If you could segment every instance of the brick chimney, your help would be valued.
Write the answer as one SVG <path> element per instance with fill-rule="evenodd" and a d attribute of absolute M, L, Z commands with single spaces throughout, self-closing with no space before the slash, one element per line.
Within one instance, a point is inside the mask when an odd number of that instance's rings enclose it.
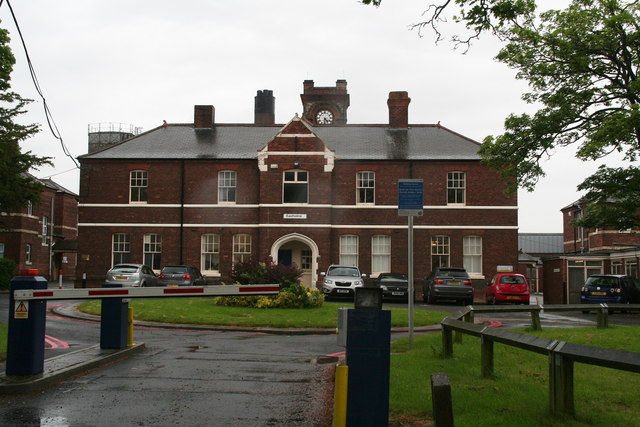
<path fill-rule="evenodd" d="M 275 99 L 273 95 L 273 90 L 258 90 L 255 97 L 254 122 L 256 124 L 266 125 L 275 123 Z"/>
<path fill-rule="evenodd" d="M 411 100 L 409 99 L 407 91 L 399 91 L 395 92 L 390 92 L 389 97 L 387 102 L 389 110 L 389 127 L 393 129 L 408 128 L 408 107 Z"/>
<path fill-rule="evenodd" d="M 213 128 L 215 121 L 215 110 L 214 106 L 210 105 L 194 105 L 194 128 L 198 129 Z"/>

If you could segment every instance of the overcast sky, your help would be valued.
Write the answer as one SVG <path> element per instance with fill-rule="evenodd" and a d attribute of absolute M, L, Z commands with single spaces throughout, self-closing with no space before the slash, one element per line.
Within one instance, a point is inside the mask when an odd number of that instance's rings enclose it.
<path fill-rule="evenodd" d="M 525 82 L 515 80 L 515 72 L 493 59 L 501 44 L 487 35 L 464 55 L 445 42 L 435 45 L 433 35 L 427 31 L 422 38 L 408 26 L 417 22 L 432 0 L 387 0 L 378 8 L 363 5 L 354 0 L 256 0 L 120 1 L 29 0 L 11 2 L 41 88 L 64 143 L 74 157 L 87 153 L 87 125 L 102 122 L 121 122 L 150 130 L 163 123 L 193 123 L 193 105 L 214 104 L 218 123 L 252 123 L 255 91 L 270 88 L 276 99 L 276 123 L 285 123 L 302 111 L 300 96 L 304 79 L 314 80 L 317 86 L 334 86 L 337 79 L 347 79 L 350 97 L 349 124 L 388 123 L 387 97 L 390 91 L 406 90 L 410 95 L 409 123 L 437 123 L 480 142 L 488 135 L 499 135 L 507 114 L 535 111 L 519 98 L 527 88 Z M 575 187 L 600 164 L 576 161 L 573 148 L 557 154 L 544 165 L 548 175 L 533 192 L 519 191 L 519 232 L 562 232 L 560 209 L 578 199 Z M 12 75 L 12 89 L 34 101 L 21 121 L 44 124 L 40 133 L 23 144 L 23 149 L 54 158 L 55 167 L 33 172 L 37 177 L 50 178 L 77 193 L 79 172 L 47 127 L 42 102 L 29 75 L 26 58 L 6 2 L 0 8 L 1 27 L 9 29 L 17 62 Z M 562 0 L 542 0 L 556 8 L 569 2 Z"/>

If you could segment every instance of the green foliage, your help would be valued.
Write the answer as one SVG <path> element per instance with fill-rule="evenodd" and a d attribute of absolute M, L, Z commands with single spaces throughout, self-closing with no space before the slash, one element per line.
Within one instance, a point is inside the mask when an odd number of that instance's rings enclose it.
<path fill-rule="evenodd" d="M 534 114 L 511 115 L 505 121 L 505 133 L 496 137 L 488 136 L 479 151 L 486 164 L 500 172 L 510 185 L 509 191 L 513 192 L 520 186 L 532 192 L 540 177 L 545 175 L 540 161 L 550 156 L 557 147 L 576 145 L 576 157 L 586 161 L 600 159 L 613 152 L 622 153 L 625 161 L 636 162 L 640 151 L 640 82 L 637 76 L 637 67 L 640 62 L 639 3 L 616 0 L 574 0 L 568 8 L 541 13 L 539 25 L 513 26 L 507 33 L 509 42 L 498 54 L 497 59 L 518 71 L 517 77 L 528 81 L 531 91 L 523 95 L 524 100 L 542 107 Z M 588 191 L 589 203 L 598 204 L 589 211 L 589 224 L 625 228 L 638 223 L 637 214 L 640 204 L 637 182 L 638 169 L 630 165 L 625 169 L 609 169 L 604 167 L 581 184 L 579 189 Z"/>
<path fill-rule="evenodd" d="M 235 282 L 242 284 L 280 284 L 281 288 L 285 288 L 293 284 L 297 283 L 302 274 L 302 270 L 294 265 L 287 266 L 280 264 L 276 264 L 269 259 L 262 261 L 249 260 L 240 262 L 235 264 L 232 272 L 231 277 Z"/>
<path fill-rule="evenodd" d="M 584 217 L 576 221 L 577 225 L 590 228 L 602 228 L 610 225 L 618 230 L 625 230 L 640 227 L 640 217 L 638 213 L 640 209 L 640 168 L 631 167 L 627 168 L 609 168 L 602 165 L 599 170 L 579 185 L 577 189 L 587 191 L 580 201 L 586 206 Z"/>
<path fill-rule="evenodd" d="M 36 156 L 29 152 L 21 152 L 20 143 L 39 131 L 38 125 L 34 124 L 25 125 L 14 123 L 20 114 L 24 114 L 26 105 L 31 101 L 23 98 L 14 92 L 10 91 L 10 75 L 13 69 L 15 59 L 8 44 L 10 40 L 6 29 L 0 29 L 0 205 L 4 211 L 16 210 L 24 206 L 27 201 L 38 203 L 42 185 L 32 176 L 27 173 L 30 169 L 47 164 L 51 164 L 49 158 Z"/>
<path fill-rule="evenodd" d="M 4 258 L 0 258 L 0 290 L 8 290 L 10 287 L 10 283 L 11 279 L 15 276 L 15 263 L 12 259 Z"/>
<path fill-rule="evenodd" d="M 259 308 L 311 308 L 323 306 L 324 296 L 319 290 L 307 288 L 299 283 L 295 283 L 281 290 L 278 295 L 258 296 L 246 296 L 238 297 L 234 296 L 228 297 L 216 297 L 216 304 L 222 306 L 229 306 Z"/>

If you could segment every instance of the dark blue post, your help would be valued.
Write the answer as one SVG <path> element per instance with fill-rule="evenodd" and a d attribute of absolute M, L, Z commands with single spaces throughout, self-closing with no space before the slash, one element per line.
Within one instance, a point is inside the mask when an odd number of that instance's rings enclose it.
<path fill-rule="evenodd" d="M 103 349 L 122 349 L 127 347 L 128 337 L 128 299 L 118 298 L 105 298 L 101 300 L 101 318 L 100 347 Z M 108 285 L 106 284 L 102 287 L 122 287 L 119 285 Z"/>
<path fill-rule="evenodd" d="M 388 426 L 389 398 L 390 346 L 391 314 L 389 310 L 365 309 L 348 309 L 347 314 L 346 362 L 348 368 L 347 415 L 347 425 L 351 427 L 360 426 Z"/>
<path fill-rule="evenodd" d="M 37 289 L 48 289 L 48 282 L 44 277 L 36 276 L 19 276 L 13 278 L 10 283 L 9 314 L 7 350 L 7 359 L 5 369 L 6 375 L 33 375 L 42 373 L 44 369 L 44 341 L 46 318 L 46 300 L 15 301 L 14 296 L 14 290 Z"/>

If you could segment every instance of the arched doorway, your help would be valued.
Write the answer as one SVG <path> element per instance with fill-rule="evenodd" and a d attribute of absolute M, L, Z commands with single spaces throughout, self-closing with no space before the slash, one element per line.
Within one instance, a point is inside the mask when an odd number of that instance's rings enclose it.
<path fill-rule="evenodd" d="M 277 263 L 287 265 L 295 264 L 304 271 L 300 280 L 303 285 L 307 287 L 314 287 L 317 280 L 317 259 L 319 252 L 318 248 L 314 241 L 307 236 L 297 233 L 292 233 L 276 240 L 273 244 L 271 250 L 271 257 Z"/>

